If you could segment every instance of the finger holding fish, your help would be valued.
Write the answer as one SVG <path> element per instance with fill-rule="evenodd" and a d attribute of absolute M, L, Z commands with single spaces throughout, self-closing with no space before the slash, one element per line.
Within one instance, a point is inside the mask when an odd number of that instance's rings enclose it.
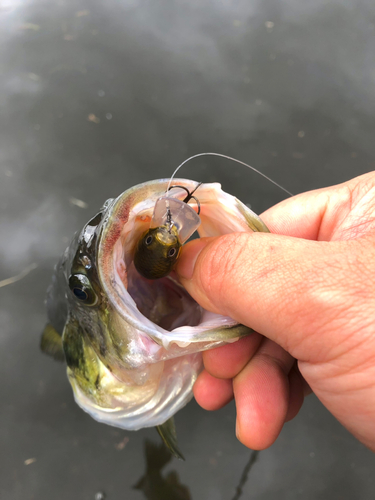
<path fill-rule="evenodd" d="M 261 332 L 297 359 L 299 369 L 316 395 L 332 414 L 351 432 L 370 449 L 374 449 L 374 331 L 373 327 L 374 295 L 375 174 L 369 173 L 340 185 L 304 194 L 283 202 L 264 214 L 265 221 L 273 230 L 287 235 L 239 234 L 226 235 L 209 241 L 206 246 L 201 241 L 199 249 L 193 241 L 184 249 L 177 269 L 187 289 L 209 309 L 221 311 Z M 269 364 L 262 378 L 253 366 L 256 355 L 232 382 L 239 412 L 239 436 L 248 446 L 264 446 L 273 439 L 265 427 L 262 440 L 254 440 L 252 424 L 258 421 L 254 384 L 258 385 L 258 396 L 269 403 L 273 380 L 283 397 L 268 408 L 270 414 L 280 412 L 287 421 L 297 413 L 304 395 L 310 389 L 294 365 L 288 374 L 280 372 L 277 361 Z M 208 389 L 200 384 L 196 393 L 199 400 L 199 391 L 208 393 Z M 262 386 L 265 377 L 269 382 Z M 209 357 L 212 363 L 213 351 Z"/>
<path fill-rule="evenodd" d="M 269 447 L 276 439 L 284 423 L 296 416 L 303 403 L 304 391 L 301 375 L 295 369 L 295 360 L 286 351 L 276 344 L 258 334 L 241 339 L 236 343 L 214 349 L 203 353 L 205 370 L 200 374 L 194 387 L 194 395 L 198 403 L 206 410 L 215 410 L 224 406 L 235 397 L 237 409 L 236 433 L 241 442 L 252 449 L 263 449 Z"/>

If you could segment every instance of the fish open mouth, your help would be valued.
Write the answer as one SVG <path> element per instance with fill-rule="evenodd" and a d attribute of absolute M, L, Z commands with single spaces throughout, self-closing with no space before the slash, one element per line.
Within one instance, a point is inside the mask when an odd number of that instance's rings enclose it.
<path fill-rule="evenodd" d="M 135 268 L 132 262 L 127 273 L 128 281 L 127 291 L 133 299 L 140 313 L 146 318 L 158 326 L 168 331 L 172 331 L 183 326 L 195 327 L 201 323 L 205 311 L 173 277 L 173 273 L 167 277 L 155 280 L 148 280 L 142 277 Z"/>
<path fill-rule="evenodd" d="M 156 280 L 145 279 L 136 270 L 133 261 L 134 248 L 139 238 L 149 227 L 156 200 L 166 192 L 167 180 L 159 180 L 136 186 L 119 197 L 111 207 L 102 230 L 98 254 L 98 265 L 100 278 L 104 289 L 112 303 L 125 321 L 167 348 L 170 342 L 175 342 L 181 346 L 210 339 L 209 332 L 216 331 L 213 338 L 217 339 L 217 330 L 236 327 L 237 323 L 231 318 L 209 312 L 202 308 L 187 292 L 173 275 Z M 216 184 L 202 184 L 197 192 L 201 208 L 201 224 L 198 230 L 199 236 L 216 236 L 237 231 L 266 231 L 267 229 L 258 217 L 234 197 L 222 191 L 220 185 Z M 196 182 L 178 178 L 175 183 L 191 190 L 196 186 Z"/>

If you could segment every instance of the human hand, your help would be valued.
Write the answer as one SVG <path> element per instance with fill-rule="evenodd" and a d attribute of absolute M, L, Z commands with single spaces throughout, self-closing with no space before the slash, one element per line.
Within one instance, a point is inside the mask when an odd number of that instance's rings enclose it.
<path fill-rule="evenodd" d="M 195 400 L 204 408 L 212 410 L 222 407 L 234 397 L 237 411 L 236 433 L 241 442 L 252 449 L 264 449 L 275 441 L 285 421 L 292 419 L 298 412 L 310 388 L 333 415 L 355 436 L 375 452 L 375 171 L 339 185 L 305 193 L 286 200 L 266 211 L 261 217 L 272 233 L 235 233 L 215 238 L 204 238 L 190 242 L 184 247 L 176 270 L 185 288 L 206 309 L 229 316 L 259 332 L 228 345 L 203 353 L 205 369 L 200 375 L 194 387 Z"/>

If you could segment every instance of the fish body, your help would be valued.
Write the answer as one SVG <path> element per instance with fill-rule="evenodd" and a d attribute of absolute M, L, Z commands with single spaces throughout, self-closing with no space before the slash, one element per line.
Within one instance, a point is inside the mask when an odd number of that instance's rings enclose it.
<path fill-rule="evenodd" d="M 149 228 L 156 200 L 165 194 L 168 183 L 167 178 L 144 183 L 127 190 L 116 199 L 108 200 L 98 214 L 87 223 L 81 232 L 77 233 L 56 267 L 47 298 L 49 324 L 42 338 L 42 350 L 60 359 L 59 344 L 62 344 L 69 379 L 78 405 L 96 420 L 121 428 L 131 430 L 162 425 L 191 399 L 193 385 L 202 367 L 202 351 L 234 341 L 251 332 L 249 328 L 236 323 L 233 319 L 206 311 L 194 301 L 173 275 L 152 281 L 141 276 L 134 266 L 134 254 L 139 240 Z M 201 184 L 199 188 L 200 217 L 199 236 L 216 236 L 236 231 L 269 231 L 261 219 L 237 199 L 221 190 L 220 184 Z M 192 191 L 197 183 L 184 179 L 176 179 L 175 183 Z M 182 190 L 175 189 L 174 195 L 182 200 L 186 193 Z"/>

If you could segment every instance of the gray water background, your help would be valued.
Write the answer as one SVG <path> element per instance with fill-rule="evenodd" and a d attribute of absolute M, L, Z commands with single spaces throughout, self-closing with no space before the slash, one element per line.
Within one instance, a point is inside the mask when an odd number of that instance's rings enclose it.
<path fill-rule="evenodd" d="M 6 500 L 93 500 L 99 491 L 109 500 L 141 500 L 146 494 L 132 487 L 145 472 L 144 439 L 159 441 L 155 431 L 125 432 L 96 423 L 75 405 L 63 366 L 39 353 L 39 337 L 45 322 L 44 298 L 54 265 L 71 237 L 105 201 L 137 183 L 169 175 L 179 163 L 192 154 L 208 151 L 225 153 L 252 164 L 294 193 L 341 182 L 375 168 L 375 3 L 369 0 L 166 1 L 118 0 L 2 0 L 0 8 L 0 280 L 15 275 L 34 262 L 38 267 L 17 283 L 0 288 L 0 498 Z M 257 457 L 244 488 L 242 498 L 263 500 L 304 499 L 375 499 L 375 456 L 355 440 L 311 395 L 296 419 L 286 425 L 276 443 Z M 193 402 L 176 416 L 180 445 L 188 461 L 168 463 L 163 474 L 175 469 L 194 500 L 231 500 L 250 454 L 234 437 L 235 411 L 233 404 L 215 413 L 206 413 Z M 203 181 L 217 181 L 259 213 L 285 197 L 281 191 L 248 170 L 219 159 L 209 158 L 186 165 L 180 175 Z"/>

